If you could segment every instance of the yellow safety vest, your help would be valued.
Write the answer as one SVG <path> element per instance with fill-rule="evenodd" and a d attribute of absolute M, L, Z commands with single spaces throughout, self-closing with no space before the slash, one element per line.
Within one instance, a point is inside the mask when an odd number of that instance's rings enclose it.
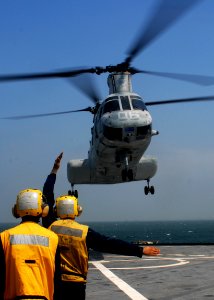
<path fill-rule="evenodd" d="M 6 265 L 6 283 L 4 297 L 5 300 L 15 299 L 17 297 L 28 296 L 32 297 L 33 296 L 39 297 L 45 299 L 53 300 L 54 288 L 55 256 L 58 243 L 58 238 L 56 234 L 34 222 L 27 221 L 13 228 L 6 230 L 0 234 L 4 252 Z"/>
<path fill-rule="evenodd" d="M 88 226 L 80 224 L 70 219 L 62 219 L 52 223 L 52 224 L 49 228 L 57 234 L 59 238 L 59 243 L 61 259 L 61 267 L 62 279 L 63 281 L 82 282 L 86 282 L 86 279 L 88 271 L 88 252 L 86 243 L 86 239 L 88 231 Z"/>

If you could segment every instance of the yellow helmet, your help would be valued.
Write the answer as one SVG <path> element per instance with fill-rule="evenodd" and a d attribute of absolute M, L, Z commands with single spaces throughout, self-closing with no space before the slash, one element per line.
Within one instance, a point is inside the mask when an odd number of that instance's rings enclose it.
<path fill-rule="evenodd" d="M 47 215 L 49 207 L 43 203 L 43 196 L 41 191 L 37 189 L 27 189 L 20 191 L 19 194 L 18 193 L 16 203 L 14 206 L 12 211 L 14 216 L 17 218 L 27 216 L 35 216 L 33 217 L 39 216 L 43 216 Z"/>
<path fill-rule="evenodd" d="M 78 204 L 78 200 L 75 196 L 71 195 L 62 195 L 56 199 L 56 211 L 57 217 L 61 218 L 62 219 L 66 218 L 70 218 L 74 219 L 77 215 L 78 217 L 82 211 L 82 209 Z"/>

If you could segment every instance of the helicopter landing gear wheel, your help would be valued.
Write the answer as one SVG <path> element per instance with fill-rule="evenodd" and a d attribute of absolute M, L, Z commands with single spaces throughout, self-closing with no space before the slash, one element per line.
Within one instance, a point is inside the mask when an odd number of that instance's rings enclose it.
<path fill-rule="evenodd" d="M 76 190 L 74 190 L 74 186 L 72 183 L 71 187 L 72 185 L 72 190 L 70 190 L 69 189 L 68 194 L 77 198 L 78 198 L 78 191 Z"/>
<path fill-rule="evenodd" d="M 144 194 L 147 195 L 148 195 L 149 191 L 149 189 L 146 185 L 144 188 Z"/>
<path fill-rule="evenodd" d="M 79 191 L 75 190 L 73 195 L 77 198 L 78 198 L 78 192 Z"/>
<path fill-rule="evenodd" d="M 150 189 L 150 193 L 153 195 L 155 192 L 154 186 L 151 186 Z"/>
<path fill-rule="evenodd" d="M 145 195 L 148 195 L 150 193 L 153 195 L 155 193 L 155 189 L 154 186 L 149 186 L 149 180 L 147 180 L 147 186 L 144 187 L 144 191 Z"/>

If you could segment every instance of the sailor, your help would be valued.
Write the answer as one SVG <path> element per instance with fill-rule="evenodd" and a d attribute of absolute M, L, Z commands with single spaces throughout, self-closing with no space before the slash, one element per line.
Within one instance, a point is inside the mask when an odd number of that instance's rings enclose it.
<path fill-rule="evenodd" d="M 88 248 L 92 249 L 96 251 L 125 255 L 141 257 L 145 255 L 157 256 L 161 251 L 157 248 L 152 246 L 140 247 L 124 241 L 107 237 L 96 232 L 87 226 L 79 223 L 75 220 L 82 212 L 82 207 L 78 205 L 78 200 L 73 194 L 62 195 L 56 199 L 55 211 L 56 215 L 50 214 L 45 218 L 43 218 L 43 225 L 47 226 L 59 236 L 59 244 L 61 255 L 61 274 L 62 284 L 61 295 L 62 299 L 67 296 L 65 294 L 71 295 L 77 300 L 84 300 L 86 295 L 86 287 L 88 267 Z M 53 206 L 55 202 L 54 197 L 54 186 L 56 178 L 56 174 L 60 166 L 60 162 L 62 157 L 62 152 L 56 159 L 51 172 L 48 176 L 44 185 L 43 192 L 46 195 L 49 205 Z"/>
<path fill-rule="evenodd" d="M 3 231 L 0 235 L 0 264 L 1 268 L 0 277 L 0 299 L 10 300 L 15 299 L 59 299 L 59 292 L 61 280 L 60 275 L 60 254 L 58 244 L 58 236 L 49 230 L 38 224 L 41 217 L 45 217 L 48 213 L 49 209 L 48 205 L 44 201 L 43 193 L 37 189 L 30 189 L 21 190 L 17 197 L 16 203 L 12 210 L 14 217 L 22 219 L 21 223 L 14 227 Z"/>

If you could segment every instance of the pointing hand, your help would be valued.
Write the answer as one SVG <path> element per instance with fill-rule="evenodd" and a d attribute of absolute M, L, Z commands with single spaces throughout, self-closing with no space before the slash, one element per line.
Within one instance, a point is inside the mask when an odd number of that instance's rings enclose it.
<path fill-rule="evenodd" d="M 153 246 L 145 246 L 147 247 L 143 247 L 143 255 L 151 256 L 155 256 L 159 254 L 160 254 L 160 249 L 157 248 Z"/>
<path fill-rule="evenodd" d="M 54 165 L 51 172 L 52 173 L 56 174 L 58 170 L 60 167 L 61 161 L 63 154 L 63 152 L 61 152 L 59 156 L 55 159 Z"/>

